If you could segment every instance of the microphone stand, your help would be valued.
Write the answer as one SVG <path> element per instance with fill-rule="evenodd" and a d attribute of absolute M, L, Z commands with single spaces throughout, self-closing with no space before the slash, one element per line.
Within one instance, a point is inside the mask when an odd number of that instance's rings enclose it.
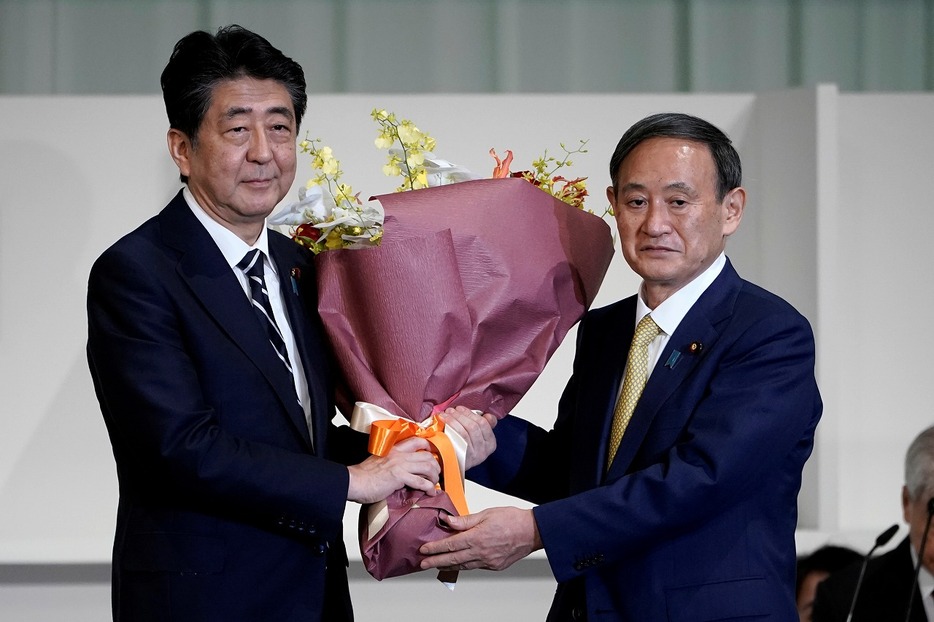
<path fill-rule="evenodd" d="M 851 622 L 854 612 L 858 595 L 860 591 L 868 563 L 872 554 L 876 549 L 885 544 L 892 538 L 899 528 L 898 524 L 894 524 L 879 535 L 871 548 L 866 554 L 863 559 L 847 617 L 845 622 Z"/>
<path fill-rule="evenodd" d="M 917 585 L 920 569 L 922 564 L 928 536 L 932 520 L 932 516 L 934 516 L 934 496 L 928 501 L 927 508 L 927 519 L 924 531 L 920 543 L 917 557 L 919 557 L 915 565 L 913 576 L 913 580 L 910 594 L 905 618 L 905 622 L 909 622 L 915 594 L 918 590 Z"/>

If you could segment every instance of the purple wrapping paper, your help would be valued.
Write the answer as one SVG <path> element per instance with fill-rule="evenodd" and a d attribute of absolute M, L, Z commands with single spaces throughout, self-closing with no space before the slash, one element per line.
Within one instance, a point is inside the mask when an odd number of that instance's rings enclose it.
<path fill-rule="evenodd" d="M 439 494 L 433 497 L 419 491 L 401 489 L 386 499 L 384 508 L 380 508 L 386 515 L 385 522 L 372 537 L 368 536 L 372 519 L 371 508 L 380 507 L 376 504 L 362 508 L 359 518 L 359 529 L 361 550 L 365 568 L 374 578 L 381 579 L 409 574 L 420 570 L 419 565 L 422 558 L 418 551 L 422 544 L 436 540 L 451 533 L 440 521 L 441 514 L 458 514 L 447 494 Z M 451 578 L 456 580 L 456 575 Z"/>
<path fill-rule="evenodd" d="M 614 253 L 609 226 L 600 218 L 565 204 L 522 179 L 490 179 L 378 196 L 387 214 L 381 247 L 330 251 L 317 255 L 320 313 L 342 375 L 338 388 L 338 405 L 348 417 L 356 401 L 371 402 L 397 415 L 420 422 L 430 416 L 433 408 L 457 395 L 453 403 L 504 417 L 529 389 L 568 332 L 593 302 Z M 418 570 L 417 548 L 424 542 L 446 536 L 436 519 L 406 519 L 413 491 L 403 491 L 389 500 L 391 520 L 370 539 L 361 512 L 361 549 L 367 570 L 378 579 Z"/>

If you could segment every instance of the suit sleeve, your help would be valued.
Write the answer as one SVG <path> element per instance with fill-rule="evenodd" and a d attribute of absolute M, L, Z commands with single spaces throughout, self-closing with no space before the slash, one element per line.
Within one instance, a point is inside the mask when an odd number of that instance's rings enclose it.
<path fill-rule="evenodd" d="M 158 268 L 158 257 L 144 260 L 138 251 L 127 251 L 125 245 L 106 252 L 91 270 L 88 293 L 89 330 L 87 352 L 95 389 L 110 432 L 123 498 L 174 503 L 260 522 L 271 527 L 293 519 L 314 526 L 318 535 L 330 539 L 340 534 L 349 476 L 345 467 L 304 453 L 297 443 L 291 450 L 272 433 L 263 432 L 263 418 L 280 416 L 259 385 L 254 387 L 232 358 L 225 361 L 221 351 L 211 360 L 197 333 L 201 326 L 188 323 L 186 313 L 204 312 L 179 302 L 184 292 L 176 276 Z M 213 402 L 226 393 L 231 403 L 242 401 L 243 416 L 233 425 L 221 421 Z"/>

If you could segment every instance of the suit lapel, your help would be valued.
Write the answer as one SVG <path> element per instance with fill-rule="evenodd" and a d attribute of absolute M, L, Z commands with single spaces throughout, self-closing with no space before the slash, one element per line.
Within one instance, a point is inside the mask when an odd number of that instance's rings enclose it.
<path fill-rule="evenodd" d="M 631 297 L 603 309 L 592 311 L 578 329 L 586 334 L 581 335 L 578 357 L 586 363 L 586 368 L 574 374 L 581 376 L 579 389 L 580 403 L 577 409 L 580 427 L 575 436 L 577 440 L 573 453 L 581 459 L 575 461 L 575 467 L 571 477 L 572 490 L 586 490 L 594 487 L 604 478 L 609 431 L 626 361 L 627 352 L 633 336 L 636 298 Z"/>
<path fill-rule="evenodd" d="M 311 416 L 314 435 L 314 448 L 324 448 L 325 431 L 330 420 L 328 393 L 327 363 L 322 354 L 325 349 L 317 321 L 316 276 L 313 263 L 309 259 L 310 252 L 272 230 L 269 234 L 270 252 L 279 272 L 283 298 L 302 363 L 310 397 Z"/>
<path fill-rule="evenodd" d="M 607 479 L 615 479 L 625 474 L 643 443 L 655 417 L 661 407 L 702 362 L 706 353 L 714 346 L 720 335 L 718 324 L 731 314 L 733 301 L 742 282 L 728 260 L 724 269 L 688 312 L 673 335 L 669 339 L 653 370 L 622 439 L 614 461 L 607 474 Z M 691 343 L 704 344 L 701 352 L 691 353 Z M 631 338 L 635 307 L 629 315 L 629 333 Z M 602 436 L 605 444 L 609 434 L 609 423 Z M 623 374 L 620 370 L 616 385 L 618 389 Z M 608 420 L 612 419 L 612 406 Z"/>
<path fill-rule="evenodd" d="M 259 324 L 241 287 L 222 254 L 210 236 L 193 215 L 180 192 L 160 215 L 163 238 L 167 244 L 182 252 L 176 269 L 181 279 L 186 283 L 205 310 L 240 349 L 256 366 L 270 384 L 282 405 L 303 438 L 308 442 L 309 437 L 303 413 L 296 402 L 294 385 Z"/>

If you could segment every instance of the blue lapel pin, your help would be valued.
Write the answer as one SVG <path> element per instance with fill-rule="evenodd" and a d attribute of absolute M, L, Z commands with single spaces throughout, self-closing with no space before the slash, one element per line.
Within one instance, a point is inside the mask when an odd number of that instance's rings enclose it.
<path fill-rule="evenodd" d="M 298 281 L 301 276 L 301 272 L 299 267 L 293 267 L 290 272 L 290 279 L 293 291 L 293 292 L 297 297 L 299 294 L 298 285 Z"/>
<path fill-rule="evenodd" d="M 681 359 L 682 353 L 677 350 L 673 350 L 664 366 L 673 369 Z M 698 341 L 692 341 L 687 348 L 687 354 L 692 355 L 699 355 L 702 351 L 704 347 L 702 343 Z"/>

